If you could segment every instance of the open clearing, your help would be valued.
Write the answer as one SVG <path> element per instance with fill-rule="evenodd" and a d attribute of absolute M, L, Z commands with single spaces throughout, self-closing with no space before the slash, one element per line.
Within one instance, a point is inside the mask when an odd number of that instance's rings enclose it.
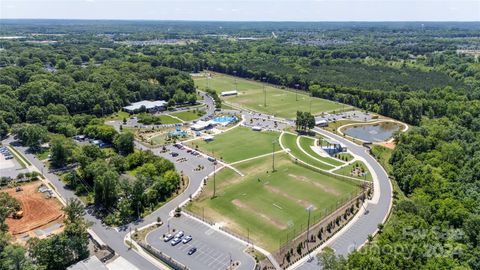
<path fill-rule="evenodd" d="M 277 140 L 280 134 L 279 132 L 264 131 L 260 132 L 251 130 L 250 128 L 240 126 L 223 133 L 214 136 L 214 141 L 208 142 L 201 140 L 192 141 L 189 145 L 195 148 L 198 144 L 198 149 L 207 154 L 212 155 L 213 151 L 215 157 L 230 163 L 254 157 L 272 152 L 272 141 Z M 276 144 L 275 151 L 280 150 L 280 146 Z"/>
<path fill-rule="evenodd" d="M 194 111 L 183 111 L 181 112 L 169 113 L 170 115 L 178 118 L 183 120 L 184 121 L 190 121 L 195 120 L 201 117 L 202 116 Z"/>
<path fill-rule="evenodd" d="M 270 85 L 265 85 L 266 93 L 267 107 L 264 106 L 264 84 L 258 82 L 216 73 L 209 80 L 205 77 L 193 77 L 194 81 L 197 88 L 206 89 L 208 80 L 208 86 L 219 93 L 223 91 L 235 90 L 235 79 L 239 95 L 235 96 L 223 97 L 226 101 L 236 105 L 257 111 L 266 113 L 286 118 L 294 118 L 297 111 L 309 111 L 311 106 L 311 110 L 312 114 L 319 114 L 324 112 L 349 108 L 349 106 L 344 105 L 334 102 L 318 98 L 311 97 L 305 94 L 300 90 L 297 95 L 294 91 L 285 90 L 273 87 Z M 298 94 L 298 101 L 295 99 Z"/>
<path fill-rule="evenodd" d="M 359 186 L 347 181 L 342 181 L 326 175 L 318 173 L 292 162 L 286 153 L 275 154 L 275 165 L 276 171 L 272 173 L 272 157 L 268 156 L 240 163 L 234 166 L 245 174 L 244 178 L 227 168 L 220 171 L 216 176 L 217 196 L 212 200 L 213 188 L 213 181 L 208 181 L 207 185 L 198 199 L 188 206 L 190 210 L 200 215 L 204 213 L 206 218 L 218 222 L 223 222 L 227 228 L 246 237 L 248 234 L 253 242 L 271 251 L 278 249 L 280 242 L 297 235 L 306 229 L 306 225 L 308 214 L 306 207 L 312 206 L 312 222 L 317 221 L 328 212 L 337 207 L 337 203 L 343 202 L 360 190 Z"/>
<path fill-rule="evenodd" d="M 19 219 L 7 218 L 6 223 L 8 225 L 10 233 L 14 235 L 25 233 L 27 233 L 35 229 L 54 223 L 62 223 L 63 213 L 61 203 L 55 198 L 47 199 L 44 193 L 38 192 L 38 188 L 40 185 L 39 181 L 25 185 L 22 185 L 23 191 L 16 192 L 15 188 L 5 189 L 1 190 L 1 192 L 6 192 L 18 200 L 21 205 L 21 209 L 24 213 L 23 217 Z"/>

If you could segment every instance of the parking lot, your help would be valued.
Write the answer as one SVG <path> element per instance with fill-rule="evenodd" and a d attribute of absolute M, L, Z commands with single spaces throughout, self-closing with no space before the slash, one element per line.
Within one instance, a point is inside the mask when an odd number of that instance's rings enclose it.
<path fill-rule="evenodd" d="M 183 263 L 183 264 L 192 269 L 199 269 L 226 270 L 230 264 L 230 261 L 235 262 L 241 262 L 238 269 L 252 269 L 254 265 L 253 259 L 242 251 L 247 247 L 222 233 L 215 231 L 202 223 L 190 218 L 181 217 L 179 218 L 172 218 L 168 221 L 159 229 L 150 233 L 147 237 L 147 242 L 155 248 Z M 172 229 L 175 229 L 175 233 L 180 230 L 184 231 L 185 236 L 192 235 L 193 239 L 189 243 L 185 244 L 181 242 L 174 246 L 170 242 L 164 242 L 163 235 L 168 233 L 170 227 L 170 233 L 174 234 Z M 191 255 L 188 255 L 188 251 L 193 247 L 197 248 L 197 251 Z"/>
<path fill-rule="evenodd" d="M 357 110 L 353 110 L 355 111 L 350 111 L 334 114 L 329 114 L 327 113 L 322 116 L 315 116 L 315 120 L 317 121 L 321 120 L 325 120 L 329 122 L 332 122 L 340 120 L 345 120 L 364 121 L 368 121 L 372 120 L 372 114 Z"/>
<path fill-rule="evenodd" d="M 24 173 L 28 171 L 28 170 L 23 168 L 19 162 L 14 158 L 12 153 L 6 148 L 2 147 L 0 147 L 0 177 L 15 178 L 16 178 L 19 173 Z M 4 149 L 6 150 L 1 150 Z"/>

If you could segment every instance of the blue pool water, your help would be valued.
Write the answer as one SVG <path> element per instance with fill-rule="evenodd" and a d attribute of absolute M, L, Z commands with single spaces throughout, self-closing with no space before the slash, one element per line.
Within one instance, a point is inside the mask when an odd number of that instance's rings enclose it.
<path fill-rule="evenodd" d="M 235 121 L 238 119 L 234 116 L 221 116 L 223 117 L 218 117 L 213 119 L 213 121 L 217 122 L 218 123 L 230 123 Z"/>

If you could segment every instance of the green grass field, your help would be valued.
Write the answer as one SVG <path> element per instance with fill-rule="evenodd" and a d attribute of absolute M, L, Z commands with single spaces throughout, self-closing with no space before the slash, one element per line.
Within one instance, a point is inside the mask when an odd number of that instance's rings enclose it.
<path fill-rule="evenodd" d="M 314 159 L 309 156 L 302 151 L 301 150 L 296 144 L 297 136 L 289 133 L 284 133 L 281 139 L 284 147 L 289 148 L 292 154 L 293 155 L 297 158 L 309 164 L 318 168 L 326 170 L 333 169 L 334 167 L 335 166 L 330 166 L 324 163 Z"/>
<path fill-rule="evenodd" d="M 224 97 L 223 99 L 230 103 L 250 109 L 274 115 L 285 118 L 294 118 L 297 110 L 302 111 L 310 111 L 310 105 L 312 114 L 319 114 L 323 112 L 350 108 L 349 106 L 326 100 L 317 98 L 313 98 L 299 91 L 298 96 L 298 102 L 296 99 L 296 93 L 292 91 L 284 90 L 267 85 L 265 86 L 266 92 L 267 107 L 264 106 L 264 94 L 263 89 L 264 85 L 258 82 L 253 81 L 221 74 L 217 74 L 209 79 L 203 77 L 194 79 L 196 87 L 202 89 L 206 89 L 208 80 L 208 87 L 218 92 L 235 90 L 235 78 L 239 96 Z"/>
<path fill-rule="evenodd" d="M 181 111 L 183 112 L 170 113 L 170 115 L 177 117 L 183 120 L 184 121 L 190 121 L 195 120 L 201 117 L 201 115 L 193 111 Z"/>
<path fill-rule="evenodd" d="M 343 181 L 314 171 L 293 163 L 286 153 L 276 154 L 276 171 L 272 173 L 271 168 L 272 157 L 268 156 L 240 163 L 235 166 L 246 175 L 242 177 L 230 169 L 225 168 L 216 175 L 216 184 L 217 190 L 216 197 L 212 199 L 213 191 L 213 182 L 209 180 L 206 187 L 201 196 L 188 206 L 189 210 L 201 215 L 204 213 L 206 218 L 218 222 L 222 222 L 231 230 L 246 237 L 248 233 L 255 244 L 272 251 L 278 249 L 280 244 L 306 230 L 306 226 L 308 214 L 306 208 L 312 205 L 311 223 L 316 222 L 337 206 L 337 202 L 343 202 L 349 199 L 355 193 L 359 191 L 359 187 L 347 181 Z"/>
<path fill-rule="evenodd" d="M 223 160 L 230 163 L 272 152 L 272 141 L 277 140 L 280 134 L 277 132 L 261 132 L 253 131 L 249 128 L 239 126 L 229 131 L 215 136 L 213 141 L 207 142 L 200 140 L 192 141 L 189 145 L 195 148 L 198 144 L 198 149 L 204 153 L 212 155 L 212 150 L 216 158 Z M 277 144 L 275 151 L 281 150 Z"/>
<path fill-rule="evenodd" d="M 344 163 L 340 161 L 333 158 L 325 157 L 321 156 L 314 151 L 314 150 L 310 147 L 314 145 L 314 138 L 302 136 L 300 139 L 299 143 L 301 148 L 306 152 L 317 159 L 321 160 L 330 164 L 334 166 L 338 166 L 344 164 Z"/>

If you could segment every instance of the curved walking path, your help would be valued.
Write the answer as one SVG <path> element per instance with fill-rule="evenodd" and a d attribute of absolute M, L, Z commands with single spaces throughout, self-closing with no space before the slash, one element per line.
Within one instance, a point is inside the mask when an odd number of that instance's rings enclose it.
<path fill-rule="evenodd" d="M 343 144 L 356 156 L 365 163 L 371 172 L 374 180 L 374 195 L 372 199 L 367 201 L 364 206 L 350 222 L 324 244 L 312 252 L 312 256 L 318 254 L 324 247 L 328 246 L 335 250 L 336 254 L 341 255 L 347 255 L 353 251 L 363 246 L 368 240 L 369 235 L 375 235 L 378 231 L 378 224 L 383 224 L 388 217 L 392 206 L 392 186 L 387 173 L 374 157 L 367 153 L 366 148 L 356 144 L 340 136 L 315 127 L 314 131 L 324 136 L 338 141 Z M 309 262 L 307 256 L 290 267 L 289 269 L 319 269 L 318 262 L 316 259 Z"/>

